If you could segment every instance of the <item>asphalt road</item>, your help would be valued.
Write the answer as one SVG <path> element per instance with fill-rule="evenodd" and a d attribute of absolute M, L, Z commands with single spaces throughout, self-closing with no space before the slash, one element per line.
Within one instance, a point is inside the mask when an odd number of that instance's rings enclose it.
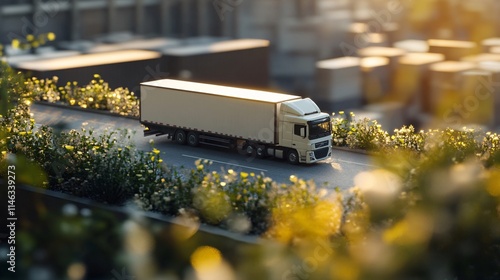
<path fill-rule="evenodd" d="M 173 143 L 164 136 L 157 137 L 153 136 L 143 137 L 143 126 L 137 120 L 90 112 L 38 104 L 34 104 L 31 109 L 37 124 L 53 125 L 64 123 L 67 129 L 81 129 L 83 123 L 87 128 L 92 128 L 97 132 L 106 130 L 125 129 L 136 132 L 132 139 L 138 148 L 146 151 L 151 150 L 150 139 L 154 140 L 155 147 L 161 151 L 161 155 L 165 163 L 177 166 L 194 167 L 194 162 L 198 159 L 207 159 L 213 162 L 209 169 L 217 171 L 231 169 L 240 172 L 253 172 L 257 174 L 261 173 L 279 182 L 288 182 L 291 175 L 295 175 L 300 178 L 308 180 L 313 179 L 318 186 L 323 186 L 329 189 L 337 187 L 344 189 L 352 187 L 354 176 L 360 172 L 375 168 L 369 156 L 362 154 L 339 150 L 334 150 L 332 158 L 312 165 L 291 165 L 284 161 L 276 159 L 265 159 L 251 158 L 241 155 L 237 152 L 224 149 L 219 149 L 207 146 L 195 147 L 184 146 Z"/>

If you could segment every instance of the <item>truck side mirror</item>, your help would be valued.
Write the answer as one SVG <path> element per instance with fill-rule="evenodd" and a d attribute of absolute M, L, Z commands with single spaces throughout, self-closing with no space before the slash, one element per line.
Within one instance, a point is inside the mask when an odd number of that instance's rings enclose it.
<path fill-rule="evenodd" d="M 305 127 L 301 127 L 300 130 L 300 135 L 302 138 L 306 138 L 306 129 Z"/>

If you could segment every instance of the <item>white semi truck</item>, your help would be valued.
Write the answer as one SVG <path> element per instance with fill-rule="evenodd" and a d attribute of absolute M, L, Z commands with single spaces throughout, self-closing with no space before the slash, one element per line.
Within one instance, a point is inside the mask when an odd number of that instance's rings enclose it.
<path fill-rule="evenodd" d="M 195 146 L 202 144 L 239 149 L 249 156 L 283 158 L 293 164 L 302 163 L 312 163 L 331 157 L 331 124 L 329 114 L 322 113 L 316 104 L 310 99 L 294 95 L 192 82 L 169 79 L 141 83 L 140 112 L 140 121 L 146 128 L 144 135 L 166 135 L 175 142 Z"/>

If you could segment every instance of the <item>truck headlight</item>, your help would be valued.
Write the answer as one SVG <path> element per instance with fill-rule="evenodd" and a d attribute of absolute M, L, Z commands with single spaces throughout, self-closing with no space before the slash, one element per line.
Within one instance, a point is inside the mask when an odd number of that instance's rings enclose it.
<path fill-rule="evenodd" d="M 311 161 L 316 160 L 315 156 L 313 151 L 309 151 L 308 154 L 309 154 L 309 158 Z"/>

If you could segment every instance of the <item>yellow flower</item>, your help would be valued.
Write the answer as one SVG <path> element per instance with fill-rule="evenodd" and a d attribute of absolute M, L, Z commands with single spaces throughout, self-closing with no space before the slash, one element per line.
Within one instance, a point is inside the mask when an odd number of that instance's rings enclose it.
<path fill-rule="evenodd" d="M 68 145 L 63 146 L 69 151 L 70 151 L 74 150 L 74 146 Z"/>
<path fill-rule="evenodd" d="M 16 39 L 12 40 L 11 44 L 13 48 L 19 48 L 20 46 L 20 41 Z"/>
<path fill-rule="evenodd" d="M 4 155 L 8 152 L 6 151 L 2 151 L 1 154 Z"/>
<path fill-rule="evenodd" d="M 151 161 L 154 161 L 155 160 L 155 156 L 152 156 L 151 159 Z"/>
<path fill-rule="evenodd" d="M 158 149 L 154 148 L 153 151 L 154 154 L 159 154 L 160 152 Z"/>
<path fill-rule="evenodd" d="M 295 175 L 291 175 L 289 179 L 292 183 L 297 183 L 298 179 Z"/>
<path fill-rule="evenodd" d="M 161 163 L 164 161 L 161 159 L 159 159 L 158 162 Z"/>
<path fill-rule="evenodd" d="M 30 34 L 29 33 L 26 37 L 27 41 L 33 41 L 35 39 L 34 35 Z"/>
<path fill-rule="evenodd" d="M 56 35 L 52 32 L 48 32 L 50 33 L 47 33 L 47 39 L 50 41 L 54 41 L 56 39 Z"/>
<path fill-rule="evenodd" d="M 249 174 L 245 172 L 241 172 L 240 175 L 241 178 L 243 179 L 247 178 Z"/>
<path fill-rule="evenodd" d="M 204 166 L 202 164 L 198 164 L 200 165 L 197 165 L 197 170 L 201 171 L 202 169 L 203 171 Z"/>

